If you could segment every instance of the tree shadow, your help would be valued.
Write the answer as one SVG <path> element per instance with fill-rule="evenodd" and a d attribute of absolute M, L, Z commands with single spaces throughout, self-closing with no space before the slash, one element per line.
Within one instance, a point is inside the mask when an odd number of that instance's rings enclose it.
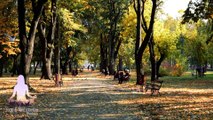
<path fill-rule="evenodd" d="M 85 119 L 107 119 L 124 120 L 128 118 L 132 118 L 136 120 L 140 120 L 140 118 L 137 114 L 138 105 L 128 104 L 129 105 L 121 104 L 116 103 L 123 100 L 132 98 L 132 94 L 131 93 L 123 95 L 123 94 L 117 95 L 119 94 L 109 94 L 104 91 L 90 92 L 86 91 L 90 89 L 85 88 L 80 90 L 75 90 L 68 92 L 69 91 L 63 92 L 58 92 L 47 94 L 48 93 L 42 94 L 37 94 L 38 98 L 35 105 L 32 106 L 32 108 L 38 109 L 38 116 L 36 116 L 36 119 L 44 119 L 42 118 L 49 119 L 76 119 L 80 120 Z M 8 115 L 12 115 L 8 111 L 3 117 L 7 118 Z M 26 118 L 28 117 L 29 118 L 31 116 L 26 116 Z"/>
<path fill-rule="evenodd" d="M 212 97 L 213 92 L 209 93 L 200 93 L 180 92 L 163 92 L 163 96 L 159 96 L 149 97 L 142 99 L 147 102 L 142 102 L 139 106 L 141 110 L 142 111 L 143 111 L 145 116 L 143 117 L 148 117 L 151 119 L 183 119 L 181 120 L 193 119 L 198 120 L 196 119 L 202 120 L 200 119 L 211 120 L 213 117 L 213 95 Z"/>

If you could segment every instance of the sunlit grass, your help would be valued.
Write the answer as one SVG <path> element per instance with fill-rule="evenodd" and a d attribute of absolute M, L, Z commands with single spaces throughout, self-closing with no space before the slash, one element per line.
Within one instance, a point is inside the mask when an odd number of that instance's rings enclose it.
<path fill-rule="evenodd" d="M 144 119 L 148 118 L 151 119 L 185 119 L 183 120 L 192 119 L 197 119 L 212 120 L 213 118 L 213 71 L 208 71 L 205 75 L 204 77 L 200 77 L 192 76 L 190 71 L 183 74 L 183 76 L 179 77 L 167 76 L 159 78 L 164 81 L 163 85 L 160 90 L 161 94 L 161 96 L 158 95 L 150 96 L 150 92 L 144 93 L 140 93 L 144 95 L 143 96 L 137 99 L 129 100 L 131 99 L 125 100 L 117 101 L 117 104 L 123 104 L 121 105 L 130 104 L 139 104 L 141 110 L 143 114 Z M 127 83 L 122 86 L 127 88 L 127 89 L 131 88 L 132 89 L 138 87 L 134 84 L 136 83 L 136 78 L 135 74 L 131 73 L 133 74 L 131 80 Z M 146 80 L 150 81 L 150 76 L 146 76 Z"/>

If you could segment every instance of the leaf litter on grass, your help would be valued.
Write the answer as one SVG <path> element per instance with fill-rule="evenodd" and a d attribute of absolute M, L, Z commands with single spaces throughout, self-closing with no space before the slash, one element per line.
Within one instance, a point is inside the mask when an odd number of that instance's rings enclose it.
<path fill-rule="evenodd" d="M 160 91 L 161 91 L 162 96 L 156 95 L 150 96 L 150 92 L 144 93 L 140 92 L 141 88 L 135 85 L 127 83 L 120 85 L 117 84 L 117 81 L 107 83 L 116 87 L 117 91 L 111 94 L 119 93 L 118 95 L 124 96 L 130 93 L 134 94 L 135 98 L 122 97 L 125 99 L 112 102 L 113 106 L 118 105 L 126 105 L 131 104 L 138 105 L 138 110 L 135 110 L 135 113 L 139 114 L 138 112 L 139 110 L 143 119 L 165 119 L 186 120 L 190 119 L 197 120 L 209 120 L 213 119 L 213 90 L 205 81 L 199 82 L 194 81 L 190 86 L 190 82 L 186 81 L 182 81 L 177 85 L 180 87 L 167 87 L 167 85 L 163 86 Z M 31 106 L 38 109 L 39 109 L 38 117 L 41 118 L 45 118 L 44 114 L 39 114 L 40 113 L 46 112 L 49 114 L 55 114 L 55 117 L 59 118 L 63 117 L 69 117 L 69 115 L 67 116 L 66 109 L 70 108 L 63 109 L 63 106 L 69 105 L 73 102 L 79 102 L 76 100 L 70 101 L 70 95 L 72 94 L 65 92 L 70 90 L 70 85 L 73 85 L 73 80 L 68 80 L 64 81 L 64 87 L 54 87 L 54 81 L 44 80 L 39 80 L 39 78 L 35 78 L 30 81 L 31 86 L 37 90 L 36 94 L 38 97 L 35 105 Z M 24 114 L 20 114 L 20 116 L 14 115 L 4 111 L 2 108 L 5 108 L 6 104 L 5 105 L 6 100 L 12 93 L 12 86 L 14 86 L 16 82 L 15 78 L 4 80 L 3 81 L 3 77 L 0 81 L 0 91 L 1 95 L 0 101 L 0 105 L 3 118 L 11 119 L 20 118 L 30 118 Z M 202 89 L 195 89 L 200 82 L 202 85 Z M 84 94 L 74 93 L 71 95 L 74 97 Z M 105 114 L 101 116 L 112 116 L 115 114 Z M 137 94 L 130 92 L 136 90 Z M 131 108 L 123 107 L 123 109 L 129 109 Z M 205 89 L 205 85 L 208 86 L 208 89 Z M 95 112 L 99 112 L 98 108 Z M 75 115 L 78 115 L 77 110 Z M 169 84 L 173 85 L 171 81 Z M 53 113 L 57 111 L 57 114 Z M 61 104 L 56 104 L 59 102 Z"/>

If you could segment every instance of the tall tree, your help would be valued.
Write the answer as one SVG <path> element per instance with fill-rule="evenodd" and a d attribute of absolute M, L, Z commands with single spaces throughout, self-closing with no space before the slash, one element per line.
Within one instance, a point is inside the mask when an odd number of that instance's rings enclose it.
<path fill-rule="evenodd" d="M 18 16 L 19 30 L 20 46 L 21 54 L 20 67 L 19 65 L 20 70 L 20 74 L 24 75 L 25 79 L 25 81 L 29 86 L 29 75 L 31 60 L 33 55 L 34 45 L 35 35 L 37 28 L 38 23 L 42 12 L 44 7 L 44 4 L 48 1 L 46 0 L 42 0 L 34 1 L 36 0 L 31 0 L 32 4 L 33 12 L 33 17 L 30 25 L 30 29 L 28 34 L 27 35 L 26 26 L 26 19 L 25 15 L 26 13 L 26 9 L 25 5 L 26 1 L 24 0 L 18 0 Z"/>
<path fill-rule="evenodd" d="M 109 25 L 110 23 L 109 32 L 109 74 L 114 74 L 115 68 L 115 61 L 117 57 L 117 52 L 120 46 L 121 42 L 120 38 L 119 40 L 121 30 L 119 30 L 120 28 L 118 26 L 119 23 L 122 19 L 122 17 L 125 12 L 125 11 L 128 7 L 128 1 L 119 1 L 109 0 L 109 8 L 108 6 L 109 12 Z"/>
<path fill-rule="evenodd" d="M 50 79 L 52 78 L 52 71 L 51 67 L 52 61 L 53 51 L 54 45 L 55 33 L 56 29 L 57 11 L 57 0 L 51 0 L 51 11 L 50 21 L 48 21 L 45 19 L 49 16 L 47 16 L 46 17 L 45 10 L 43 10 L 43 21 L 41 20 L 39 24 L 39 29 L 38 29 L 40 34 L 40 38 L 42 45 L 42 52 L 43 60 L 42 58 L 43 63 L 42 72 L 41 78 Z M 48 33 L 46 37 L 45 33 L 47 29 L 46 30 L 46 24 L 49 24 L 48 31 Z"/>
<path fill-rule="evenodd" d="M 155 50 L 156 69 L 156 77 L 158 80 L 160 69 L 161 64 L 165 59 L 170 57 L 170 58 L 174 56 L 175 59 L 175 54 L 177 50 L 178 52 L 176 45 L 179 39 L 179 37 L 181 33 L 181 31 L 185 31 L 184 30 L 180 30 L 180 20 L 174 19 L 173 18 L 168 16 L 167 19 L 163 20 L 156 20 L 155 24 L 154 35 L 155 43 L 156 43 L 154 48 Z"/>
<path fill-rule="evenodd" d="M 90 11 L 92 11 L 93 16 L 91 16 L 92 21 L 87 20 L 89 24 L 93 25 L 96 24 L 97 28 L 100 29 L 97 33 L 99 33 L 100 39 L 100 47 L 101 57 L 100 55 L 101 61 L 101 69 L 107 69 L 108 67 L 109 73 L 110 74 L 114 74 L 115 68 L 115 61 L 117 57 L 119 48 L 120 48 L 121 42 L 121 38 L 120 40 L 122 28 L 120 25 L 123 18 L 124 14 L 127 10 L 130 2 L 130 0 L 116 0 L 118 1 L 113 0 L 105 1 L 106 0 L 102 0 L 98 2 L 94 1 L 90 1 L 89 4 L 94 7 L 92 7 L 91 6 Z M 95 29 L 91 29 L 93 33 L 95 30 Z M 96 21 L 96 23 L 93 22 Z"/>
<path fill-rule="evenodd" d="M 144 84 L 144 71 L 142 63 L 142 60 L 143 54 L 147 46 L 147 45 L 151 38 L 153 34 L 153 29 L 155 16 L 157 5 L 157 1 L 159 0 L 153 0 L 151 1 L 152 3 L 151 11 L 149 20 L 145 19 L 145 12 L 146 6 L 145 8 L 147 1 L 145 0 L 134 0 L 134 5 L 135 11 L 137 15 L 137 31 L 136 35 L 135 50 L 135 59 L 136 67 L 137 79 L 136 84 Z M 144 37 L 141 36 L 142 32 L 142 27 L 144 32 Z"/>
<path fill-rule="evenodd" d="M 77 55 L 75 54 L 80 54 L 80 45 L 78 44 L 81 44 L 81 37 L 84 38 L 83 35 L 83 33 L 88 32 L 82 24 L 78 17 L 69 10 L 66 8 L 60 8 L 58 12 L 59 14 L 59 25 L 60 23 L 59 30 L 60 32 L 58 36 L 59 36 L 61 41 L 60 40 L 61 52 L 62 58 L 60 62 L 61 62 L 62 72 L 64 74 L 68 74 L 68 70 L 67 69 L 69 65 L 71 69 L 71 62 L 73 62 L 74 58 Z"/>

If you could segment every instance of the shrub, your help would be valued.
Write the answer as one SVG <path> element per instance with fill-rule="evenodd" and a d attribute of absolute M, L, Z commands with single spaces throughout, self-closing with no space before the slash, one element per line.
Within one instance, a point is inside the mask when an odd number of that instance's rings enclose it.
<path fill-rule="evenodd" d="M 163 67 L 161 67 L 159 71 L 159 77 L 168 76 L 169 76 L 169 71 L 171 71 L 167 68 Z"/>
<path fill-rule="evenodd" d="M 170 76 L 174 76 L 178 77 L 182 75 L 185 71 L 185 66 L 179 64 L 175 64 L 172 68 L 172 70 L 170 74 L 172 75 Z"/>

